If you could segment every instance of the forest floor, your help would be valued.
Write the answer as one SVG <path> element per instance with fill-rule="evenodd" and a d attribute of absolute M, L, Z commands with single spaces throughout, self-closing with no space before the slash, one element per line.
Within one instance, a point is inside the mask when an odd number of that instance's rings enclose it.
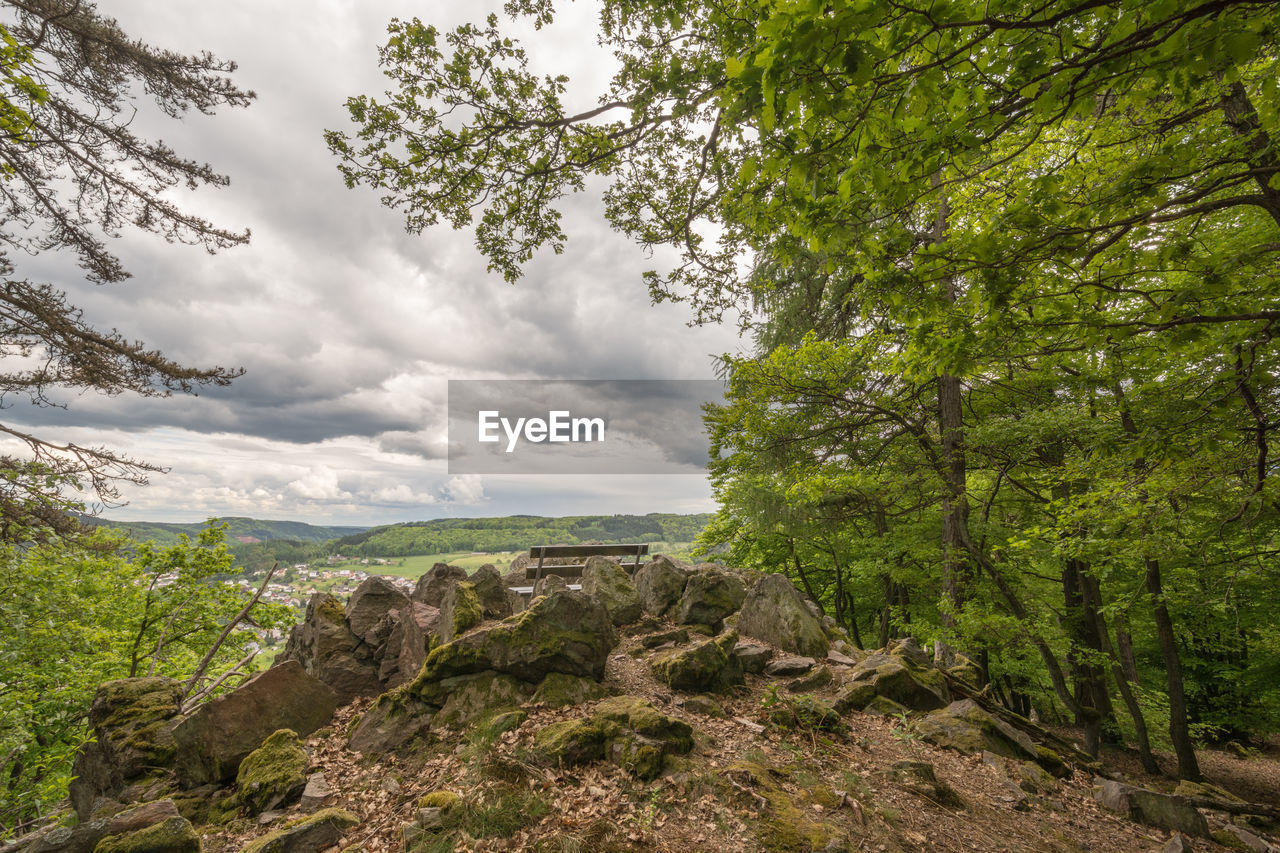
<path fill-rule="evenodd" d="M 497 736 L 480 729 L 442 733 L 412 749 L 375 761 L 348 750 L 345 731 L 370 702 L 364 699 L 338 711 L 334 724 L 308 740 L 314 768 L 323 771 L 335 794 L 324 804 L 348 809 L 362 820 L 333 850 L 379 853 L 405 850 L 402 828 L 416 818 L 420 797 L 444 789 L 461 794 L 463 813 L 451 833 L 428 837 L 414 851 L 538 851 L 542 853 L 620 853 L 625 850 L 670 853 L 754 853 L 766 851 L 1010 851 L 1161 851 L 1171 834 L 1131 822 L 1105 809 L 1091 796 L 1096 777 L 1080 770 L 1034 794 L 1019 792 L 1017 764 L 935 748 L 917 738 L 903 720 L 853 712 L 840 732 L 763 725 L 767 709 L 779 700 L 771 679 L 753 675 L 732 694 L 715 697 L 725 716 L 709 716 L 705 707 L 655 681 L 632 636 L 609 657 L 605 684 L 617 691 L 649 699 L 661 712 L 689 723 L 695 730 L 694 752 L 656 780 L 644 783 L 610 762 L 565 768 L 544 766 L 529 750 L 534 733 L 549 723 L 587 716 L 591 704 L 553 709 L 532 705 L 522 726 Z M 1207 779 L 1248 801 L 1280 804 L 1280 745 L 1275 742 L 1246 758 L 1212 750 L 1201 753 Z M 248 842 L 300 813 L 296 806 L 265 826 L 245 818 L 203 838 L 205 853 L 237 853 Z M 895 779 L 894 764 L 903 761 L 929 762 L 939 781 L 959 795 L 953 804 L 920 793 Z M 1114 750 L 1103 757 L 1107 768 L 1145 786 L 1171 791 L 1176 780 L 1145 778 L 1134 756 Z M 1210 839 L 1196 838 L 1191 848 L 1201 853 L 1232 850 Z M 1209 823 L 1216 830 L 1226 817 L 1214 814 Z M 1172 756 L 1161 755 L 1161 764 L 1172 768 Z"/>

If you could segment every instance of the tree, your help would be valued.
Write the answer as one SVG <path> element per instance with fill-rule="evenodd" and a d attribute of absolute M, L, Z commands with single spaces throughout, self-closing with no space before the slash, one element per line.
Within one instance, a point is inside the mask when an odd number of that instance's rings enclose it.
<path fill-rule="evenodd" d="M 144 92 L 164 115 L 177 119 L 192 109 L 208 115 L 221 106 L 246 106 L 255 96 L 234 86 L 228 76 L 236 67 L 207 53 L 187 56 L 134 41 L 91 3 L 80 0 L 4 0 L 8 18 L 0 26 L 0 246 L 0 345 L 12 365 L 0 373 L 0 396 L 23 397 L 38 406 L 60 405 L 48 395 L 53 388 L 160 396 L 230 383 L 240 370 L 186 367 L 117 331 L 96 329 L 67 298 L 65 285 L 36 282 L 21 275 L 22 257 L 54 251 L 76 257 L 89 282 L 118 284 L 129 276 L 106 243 L 129 226 L 213 251 L 247 242 L 249 233 L 228 231 L 188 212 L 166 197 L 174 187 L 223 186 L 228 180 L 207 165 L 184 158 L 162 142 L 141 138 L 131 127 L 138 96 Z M 1 423 L 0 431 L 27 445 L 29 457 L 0 459 L 0 514 L 8 540 L 38 537 L 51 529 L 66 529 L 62 502 L 68 484 L 88 485 L 100 501 L 118 498 L 117 481 L 143 482 L 157 467 L 103 448 L 56 442 Z"/>
<path fill-rule="evenodd" d="M 1227 611 L 1268 612 L 1236 597 L 1235 580 L 1256 580 L 1259 559 L 1276 552 L 1277 497 L 1268 440 L 1280 415 L 1274 325 L 1279 320 L 1280 192 L 1277 8 L 1245 2 L 960 2 L 920 6 L 898 3 L 641 4 L 605 2 L 599 35 L 621 66 L 594 109 L 565 109 L 566 79 L 531 75 L 524 51 L 494 18 L 444 34 L 419 21 L 393 21 L 379 57 L 395 87 L 381 100 L 359 95 L 347 102 L 358 131 L 326 134 L 348 183 L 375 186 L 416 231 L 443 219 L 458 228 L 476 223 L 476 243 L 494 269 L 513 281 L 536 248 L 563 244 L 557 204 L 592 175 L 607 175 L 606 214 L 612 224 L 646 246 L 669 245 L 683 254 L 676 268 L 646 274 L 654 299 L 687 299 L 701 323 L 761 296 L 744 269 L 773 269 L 773 298 L 757 302 L 767 322 L 783 306 L 833 338 L 834 349 L 796 345 L 740 391 L 742 399 L 797 408 L 816 441 L 792 454 L 826 460 L 824 505 L 858 497 L 840 470 L 863 453 L 903 449 L 893 460 L 925 475 L 923 519 L 937 531 L 928 577 L 940 639 L 977 640 L 982 621 L 1007 616 L 1037 651 L 1057 699 L 1077 717 L 1094 747 L 1115 715 L 1106 678 L 1125 668 L 1121 622 L 1148 630 L 1182 776 L 1196 778 L 1190 690 L 1180 672 L 1203 631 L 1192 618 L 1222 572 L 1234 579 Z M 812 494 L 759 494 L 783 465 L 726 466 L 730 510 L 814 505 Z M 810 310 L 800 297 L 815 271 L 836 282 L 840 313 Z M 549 24 L 552 4 L 512 1 L 507 11 Z M 777 374 L 806 377 L 807 389 L 761 387 Z M 775 437 L 763 416 L 741 445 Z M 859 366 L 833 378 L 822 357 Z M 913 506 L 902 488 L 881 501 Z"/>

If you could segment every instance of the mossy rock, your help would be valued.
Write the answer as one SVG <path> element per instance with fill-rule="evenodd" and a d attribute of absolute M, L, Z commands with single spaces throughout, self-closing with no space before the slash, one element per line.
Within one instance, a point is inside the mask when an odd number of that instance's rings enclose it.
<path fill-rule="evenodd" d="M 832 682 L 833 676 L 831 669 L 824 665 L 820 665 L 808 674 L 792 681 L 787 684 L 787 690 L 791 692 L 810 692 L 821 689 Z"/>
<path fill-rule="evenodd" d="M 887 773 L 887 777 L 905 789 L 937 804 L 950 808 L 963 808 L 963 802 L 953 788 L 937 779 L 933 765 L 927 762 L 903 760 L 894 763 Z"/>
<path fill-rule="evenodd" d="M 407 685 L 403 685 L 381 695 L 361 717 L 348 736 L 348 748 L 369 755 L 384 754 L 417 738 L 426 736 L 438 708 L 428 704 L 411 693 Z"/>
<path fill-rule="evenodd" d="M 838 713 L 844 714 L 853 711 L 860 711 L 868 705 L 877 695 L 873 684 L 865 682 L 850 682 L 839 688 L 836 694 L 833 706 Z"/>
<path fill-rule="evenodd" d="M 687 754 L 693 747 L 692 728 L 684 722 L 660 713 L 648 701 L 632 696 L 620 696 L 601 701 L 590 717 L 580 720 L 563 721 L 545 727 L 534 736 L 534 750 L 549 760 L 568 766 L 608 759 L 645 781 L 654 778 L 662 771 L 666 756 Z"/>
<path fill-rule="evenodd" d="M 741 784 L 748 785 L 767 802 L 768 806 L 758 823 L 759 839 L 764 850 L 780 853 L 811 853 L 824 850 L 841 836 L 838 829 L 828 824 L 811 819 L 806 812 L 779 783 L 779 770 L 753 762 L 739 761 L 730 766 L 727 773 Z"/>
<path fill-rule="evenodd" d="M 533 750 L 550 761 L 568 766 L 587 763 L 604 759 L 606 752 L 606 745 L 610 737 L 618 735 L 622 730 L 617 724 L 595 718 L 563 721 L 545 726 L 536 733 L 533 742 Z"/>
<path fill-rule="evenodd" d="M 281 729 L 269 736 L 260 748 L 250 753 L 240 765 L 236 779 L 239 800 L 250 814 L 257 814 L 284 804 L 301 795 L 306 783 L 306 772 L 308 757 L 301 741 L 293 730 Z"/>
<path fill-rule="evenodd" d="M 532 688 L 511 676 L 490 672 L 467 675 L 441 680 L 439 690 L 447 698 L 431 723 L 436 726 L 460 727 L 491 715 L 497 710 L 517 707 L 528 699 Z"/>
<path fill-rule="evenodd" d="M 715 718 L 725 718 L 727 715 L 722 705 L 713 697 L 709 695 L 696 695 L 685 699 L 682 706 L 685 711 Z"/>
<path fill-rule="evenodd" d="M 418 802 L 418 808 L 438 808 L 447 811 L 459 805 L 462 801 L 461 795 L 449 790 L 438 790 L 429 793 L 420 798 Z"/>
<path fill-rule="evenodd" d="M 659 681 L 675 689 L 698 693 L 707 692 L 716 692 L 744 681 L 741 667 L 733 651 L 738 639 L 736 632 L 728 632 L 718 637 L 696 642 L 687 647 L 674 649 L 655 657 L 650 666 L 652 672 Z"/>
<path fill-rule="evenodd" d="M 617 723 L 644 736 L 661 742 L 668 751 L 680 754 L 688 753 L 693 747 L 692 737 L 693 729 L 687 723 L 661 713 L 648 701 L 634 696 L 624 695 L 603 700 L 597 704 L 594 716 Z"/>
<path fill-rule="evenodd" d="M 985 750 L 1007 758 L 1037 761 L 1041 759 L 1036 745 L 1027 735 L 987 712 L 971 700 L 966 699 L 952 703 L 948 706 L 916 720 L 914 724 L 916 732 L 927 741 L 935 745 L 971 754 L 980 754 Z"/>
<path fill-rule="evenodd" d="M 854 682 L 866 682 L 872 684 L 878 694 L 912 710 L 929 711 L 945 707 L 949 701 L 949 694 L 944 673 L 930 666 L 919 666 L 914 659 L 906 654 L 879 652 L 869 657 L 856 666 L 850 674 L 850 680 Z"/>
<path fill-rule="evenodd" d="M 445 591 L 439 609 L 439 619 L 437 627 L 437 637 L 441 643 L 448 643 L 482 621 L 484 617 L 484 606 L 474 584 L 467 581 L 457 581 L 450 584 Z"/>
<path fill-rule="evenodd" d="M 531 700 L 534 704 L 542 704 L 552 708 L 582 704 L 602 698 L 608 694 L 609 690 L 593 680 L 563 673 L 551 673 L 540 683 Z"/>
<path fill-rule="evenodd" d="M 346 831 L 358 825 L 360 820 L 353 814 L 343 809 L 329 808 L 287 823 L 279 829 L 257 839 L 244 847 L 241 853 L 311 853 L 335 845 Z"/>
<path fill-rule="evenodd" d="M 715 570 L 693 572 L 688 579 L 676 608 L 676 621 L 681 624 L 694 624 L 719 626 L 725 618 L 740 609 L 746 596 L 746 588 L 742 580 L 735 575 Z"/>
<path fill-rule="evenodd" d="M 877 695 L 862 709 L 863 713 L 891 717 L 900 717 L 908 713 L 910 709 L 905 706 L 886 697 Z"/>
<path fill-rule="evenodd" d="M 639 620 L 643 614 L 641 598 L 631 577 L 618 563 L 601 556 L 591 556 L 583 568 L 581 587 L 583 592 L 594 597 L 604 605 L 614 626 L 622 626 Z"/>
<path fill-rule="evenodd" d="M 94 853 L 198 853 L 201 849 L 200 839 L 189 820 L 182 817 L 174 817 L 140 830 L 109 836 L 100 840 L 94 848 Z"/>

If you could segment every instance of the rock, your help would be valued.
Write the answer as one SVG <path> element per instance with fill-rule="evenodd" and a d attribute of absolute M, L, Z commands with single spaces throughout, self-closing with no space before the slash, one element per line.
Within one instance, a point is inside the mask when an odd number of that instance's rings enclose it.
<path fill-rule="evenodd" d="M 234 778 L 242 760 L 271 734 L 281 729 L 290 729 L 304 737 L 328 722 L 337 706 L 334 691 L 306 673 L 298 661 L 287 661 L 255 675 L 235 690 L 201 706 L 172 729 L 177 748 L 175 766 L 181 780 L 188 788 L 208 783 L 227 782 Z"/>
<path fill-rule="evenodd" d="M 553 575 L 546 575 L 536 581 L 534 588 L 533 595 L 535 597 L 550 595 L 554 590 L 569 590 L 568 583 L 564 577 L 552 574 Z"/>
<path fill-rule="evenodd" d="M 643 648 L 650 649 L 683 644 L 689 642 L 689 633 L 687 629 L 680 628 L 650 635 L 641 639 L 640 644 Z"/>
<path fill-rule="evenodd" d="M 876 695 L 862 709 L 863 713 L 891 717 L 902 717 L 908 713 L 909 709 L 899 703 L 884 696 Z"/>
<path fill-rule="evenodd" d="M 349 748 L 366 755 L 382 755 L 427 734 L 437 708 L 426 703 L 410 693 L 409 685 L 404 685 L 380 696 L 360 719 L 348 741 Z"/>
<path fill-rule="evenodd" d="M 941 805 L 953 808 L 963 807 L 963 803 L 957 793 L 948 785 L 939 781 L 936 777 L 935 770 L 932 764 L 921 761 L 902 760 L 894 763 L 887 774 L 889 779 L 896 782 L 905 789 Z"/>
<path fill-rule="evenodd" d="M 833 665 L 851 667 L 857 665 L 858 660 L 833 648 L 827 652 L 826 662 Z"/>
<path fill-rule="evenodd" d="M 730 573 L 711 569 L 690 574 L 675 610 L 675 621 L 680 624 L 699 624 L 718 627 L 725 617 L 740 610 L 746 595 L 746 590 L 740 578 Z"/>
<path fill-rule="evenodd" d="M 439 684 L 440 691 L 446 698 L 440 710 L 435 716 L 432 724 L 457 727 L 464 726 L 476 720 L 519 707 L 533 691 L 531 687 L 508 675 L 489 671 L 443 679 Z"/>
<path fill-rule="evenodd" d="M 429 638 L 435 635 L 439 620 L 439 609 L 417 602 L 410 601 L 407 609 L 396 614 L 381 660 L 378 676 L 386 688 L 393 688 L 414 679 L 425 661 Z"/>
<path fill-rule="evenodd" d="M 1187 780 L 1180 780 L 1174 792 L 1174 796 L 1197 798 L 1214 799 L 1230 803 L 1242 803 L 1245 801 L 1220 787 L 1209 783 L 1198 783 Z"/>
<path fill-rule="evenodd" d="M 1039 765 L 1029 761 L 1018 762 L 1018 786 L 1024 791 L 1031 794 L 1043 795 L 1057 792 L 1061 787 L 1059 782 Z"/>
<path fill-rule="evenodd" d="M 896 651 L 891 653 L 879 652 L 870 656 L 856 666 L 850 674 L 850 681 L 866 681 L 874 686 L 876 693 L 913 710 L 935 710 L 947 705 L 950 698 L 944 675 L 930 665 L 919 666 L 911 656 Z"/>
<path fill-rule="evenodd" d="M 241 853 L 317 853 L 338 843 L 346 831 L 358 825 L 359 821 L 355 815 L 342 809 L 330 808 L 286 824 L 281 829 L 263 836 L 244 847 Z"/>
<path fill-rule="evenodd" d="M 773 660 L 764 667 L 764 673 L 769 676 L 784 677 L 791 677 L 806 674 L 816 665 L 816 660 L 811 657 L 791 655 L 793 656 L 784 656 Z"/>
<path fill-rule="evenodd" d="M 440 643 L 448 643 L 482 621 L 484 612 L 482 603 L 473 584 L 467 581 L 452 581 L 446 587 L 441 600 L 437 633 Z"/>
<path fill-rule="evenodd" d="M 693 748 L 692 728 L 681 721 L 659 713 L 648 701 L 632 696 L 620 696 L 601 701 L 591 716 L 580 720 L 569 720 L 545 726 L 534 736 L 533 749 L 548 760 L 567 766 L 608 759 L 644 780 L 654 779 L 661 771 L 666 756 L 686 754 Z"/>
<path fill-rule="evenodd" d="M 514 612 L 506 584 L 497 569 L 491 564 L 484 564 L 471 577 L 469 582 L 473 585 L 482 609 L 483 617 L 487 619 L 500 619 L 508 617 Z"/>
<path fill-rule="evenodd" d="M 760 644 L 747 642 L 738 642 L 735 647 L 733 653 L 745 673 L 761 674 L 773 655 L 773 649 Z"/>
<path fill-rule="evenodd" d="M 833 676 L 831 671 L 826 665 L 819 666 L 807 675 L 788 683 L 787 688 L 788 692 L 811 692 L 819 689 L 831 683 Z"/>
<path fill-rule="evenodd" d="M 1238 844 L 1255 853 L 1275 853 L 1278 848 L 1244 827 L 1233 823 L 1227 823 L 1219 833 L 1215 833 L 1214 836 L 1224 836 L 1221 840 L 1226 841 L 1233 838 Z"/>
<path fill-rule="evenodd" d="M 528 610 L 496 623 L 484 625 L 432 651 L 428 656 L 422 671 L 410 686 L 414 695 L 432 704 L 443 701 L 438 686 L 441 679 L 491 670 L 510 675 L 527 682 L 538 683 L 553 671 L 599 680 L 603 675 L 608 654 L 616 644 L 617 636 L 604 606 L 590 596 L 567 590 L 558 590 L 532 602 Z"/>
<path fill-rule="evenodd" d="M 176 816 L 145 828 L 104 837 L 94 848 L 94 853 L 200 853 L 201 848 L 200 839 L 188 819 Z"/>
<path fill-rule="evenodd" d="M 658 555 L 635 571 L 633 578 L 635 586 L 639 595 L 645 612 L 658 617 L 664 616 L 681 599 L 688 577 L 687 568 L 667 556 Z"/>
<path fill-rule="evenodd" d="M 847 682 L 837 691 L 833 705 L 837 712 L 843 714 L 853 711 L 862 711 L 877 696 L 875 688 L 870 682 L 860 681 L 862 682 Z"/>
<path fill-rule="evenodd" d="M 172 678 L 149 677 L 123 679 L 105 682 L 97 688 L 86 720 L 94 739 L 87 742 L 77 752 L 73 767 L 74 778 L 69 787 L 70 800 L 82 822 L 90 819 L 94 801 L 100 797 L 116 798 L 127 784 L 160 766 L 172 763 L 175 747 L 171 732 L 172 722 L 177 716 L 182 694 L 181 684 Z"/>
<path fill-rule="evenodd" d="M 438 563 L 420 577 L 411 596 L 412 600 L 420 603 L 439 608 L 446 590 L 453 581 L 463 581 L 467 579 L 467 572 L 459 567 L 455 567 L 444 563 Z"/>
<path fill-rule="evenodd" d="M 738 640 L 736 632 L 729 632 L 717 638 L 710 638 L 698 641 L 686 648 L 677 648 L 655 657 L 651 663 L 651 670 L 657 679 L 672 688 L 697 693 L 720 690 L 743 681 L 742 672 L 736 657 L 731 654 Z"/>
<path fill-rule="evenodd" d="M 318 771 L 309 776 L 300 799 L 300 806 L 303 811 L 313 811 L 323 805 L 324 801 L 333 794 L 333 789 L 329 784 L 323 772 Z"/>
<path fill-rule="evenodd" d="M 401 612 L 407 610 L 410 603 L 409 597 L 387 578 L 373 575 L 361 583 L 349 597 L 345 609 L 345 616 L 348 627 L 354 636 L 375 647 L 385 640 L 386 635 L 375 641 L 375 629 L 391 611 Z"/>
<path fill-rule="evenodd" d="M 804 599 L 787 578 L 780 574 L 769 574 L 760 579 L 746 597 L 738 615 L 737 630 L 745 635 L 797 654 L 820 659 L 825 657 L 829 645 L 820 623 L 804 605 Z"/>
<path fill-rule="evenodd" d="M 173 801 L 167 798 L 142 804 L 113 814 L 82 822 L 73 827 L 57 827 L 32 841 L 22 848 L 22 853 L 91 853 L 101 840 L 109 836 L 127 835 L 168 820 L 181 817 Z"/>
<path fill-rule="evenodd" d="M 257 814 L 290 803 L 301 795 L 307 784 L 306 770 L 308 763 L 308 756 L 299 738 L 292 730 L 282 729 L 269 736 L 260 747 L 249 754 L 240 764 L 236 777 L 236 783 L 240 802 L 250 814 Z"/>
<path fill-rule="evenodd" d="M 680 706 L 686 711 L 716 718 L 725 718 L 727 715 L 724 709 L 714 697 L 707 695 L 695 695 L 684 699 Z"/>
<path fill-rule="evenodd" d="M 643 612 L 640 595 L 630 576 L 618 563 L 601 556 L 592 556 L 587 559 L 582 576 L 582 592 L 597 598 L 604 605 L 614 626 L 624 625 L 639 620 Z"/>
<path fill-rule="evenodd" d="M 582 704 L 602 698 L 607 695 L 608 690 L 592 679 L 554 672 L 547 675 L 539 685 L 532 698 L 533 703 L 546 705 L 552 708 Z"/>
<path fill-rule="evenodd" d="M 346 704 L 360 696 L 378 695 L 384 689 L 379 677 L 379 665 L 374 656 L 376 649 L 355 635 L 347 625 L 344 607 L 335 597 L 326 593 L 315 593 L 309 601 L 304 618 L 291 632 L 284 652 L 275 661 L 277 667 L 290 660 L 298 661 L 306 672 L 333 689 L 339 704 Z"/>
<path fill-rule="evenodd" d="M 1039 757 L 1035 743 L 1024 733 L 985 711 L 972 700 L 966 699 L 954 702 L 915 721 L 915 730 L 925 740 L 935 745 L 971 754 L 979 754 L 985 750 L 1007 758 L 1036 761 Z"/>
<path fill-rule="evenodd" d="M 899 639 L 891 640 L 885 651 L 904 659 L 918 668 L 931 668 L 934 664 L 934 660 L 928 652 L 924 651 L 917 641 L 913 636 Z"/>
<path fill-rule="evenodd" d="M 1174 832 L 1170 838 L 1161 849 L 1161 853 L 1194 853 L 1194 849 L 1185 836 L 1178 832 Z"/>
<path fill-rule="evenodd" d="M 1209 830 L 1204 818 L 1196 809 L 1180 798 L 1104 779 L 1101 785 L 1094 789 L 1094 797 L 1105 807 L 1119 813 L 1136 822 L 1168 830 L 1175 830 L 1192 836 L 1209 837 Z"/>

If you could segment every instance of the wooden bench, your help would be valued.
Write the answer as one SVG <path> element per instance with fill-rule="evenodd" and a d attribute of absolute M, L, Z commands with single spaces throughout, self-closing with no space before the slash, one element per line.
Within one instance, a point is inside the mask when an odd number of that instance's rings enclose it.
<path fill-rule="evenodd" d="M 510 587 L 523 595 L 531 595 L 541 577 L 552 575 L 568 578 L 580 578 L 584 567 L 583 563 L 564 563 L 556 561 L 595 556 L 632 558 L 630 562 L 623 560 L 620 565 L 631 574 L 643 563 L 643 558 L 648 554 L 649 544 L 532 546 L 529 552 L 530 560 L 538 560 L 526 567 L 526 580 L 533 580 L 533 585 Z M 569 584 L 570 589 L 580 589 L 582 584 Z"/>

